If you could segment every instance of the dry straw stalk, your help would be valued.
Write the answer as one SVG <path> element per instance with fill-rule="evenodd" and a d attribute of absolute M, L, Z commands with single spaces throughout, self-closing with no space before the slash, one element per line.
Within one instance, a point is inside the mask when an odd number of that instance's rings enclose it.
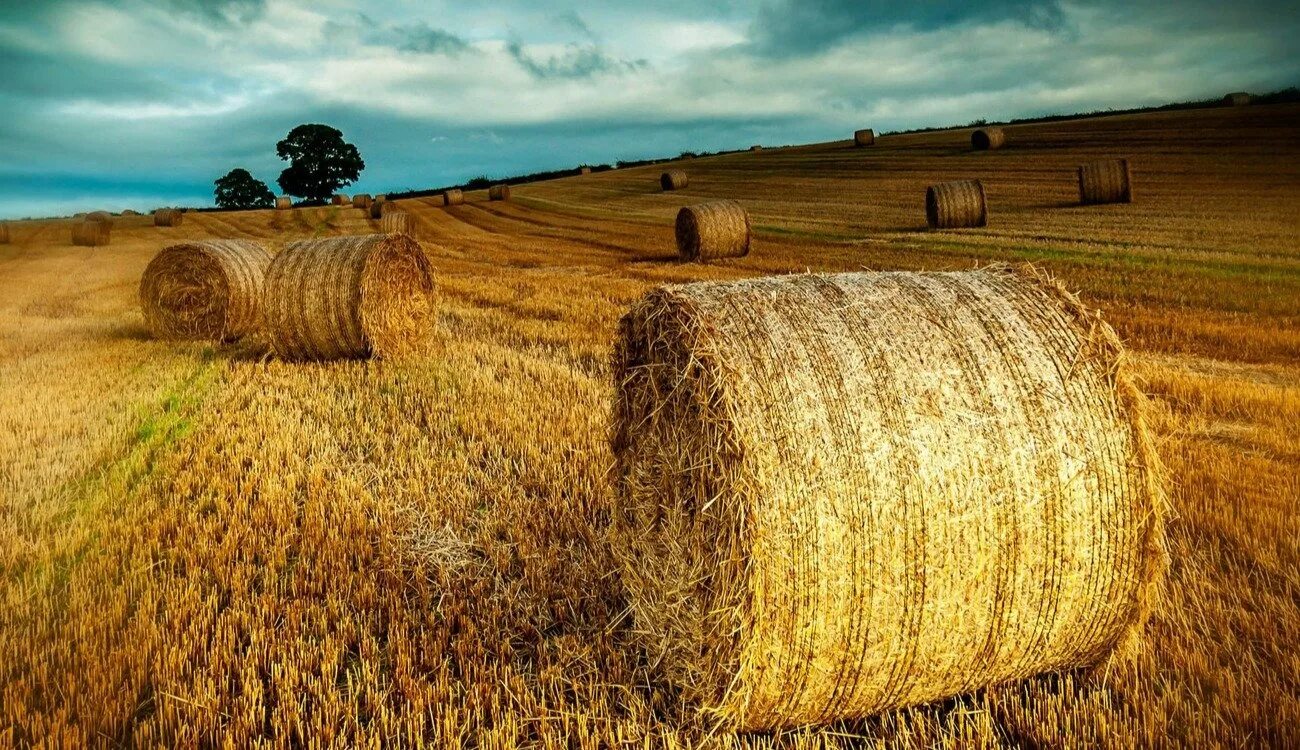
<path fill-rule="evenodd" d="M 289 244 L 272 262 L 266 276 L 263 311 L 270 340 L 278 356 L 295 360 L 324 360 L 368 357 L 398 358 L 421 352 L 429 341 L 433 316 L 433 271 L 426 256 L 414 239 L 401 233 L 305 240 Z"/>
<path fill-rule="evenodd" d="M 926 195 L 926 214 L 929 228 L 936 229 L 982 227 L 987 225 L 988 219 L 987 199 L 983 185 L 979 180 L 962 180 L 935 185 L 928 188 Z"/>
<path fill-rule="evenodd" d="M 450 189 L 443 192 L 443 205 L 445 206 L 460 205 L 464 203 L 464 195 L 462 189 Z"/>
<path fill-rule="evenodd" d="M 279 196 L 276 200 L 276 210 L 287 210 L 293 208 L 293 202 L 291 196 Z"/>
<path fill-rule="evenodd" d="M 1131 203 L 1133 198 L 1131 173 L 1128 159 L 1115 159 L 1090 163 L 1079 166 L 1077 171 L 1080 199 L 1081 204 Z"/>
<path fill-rule="evenodd" d="M 1003 128 L 997 127 L 989 127 L 973 131 L 971 138 L 972 148 L 976 150 L 993 150 L 1001 148 L 1005 144 L 1006 138 Z"/>
<path fill-rule="evenodd" d="M 1110 654 L 1131 654 L 1165 566 L 1160 469 L 1142 415 L 1143 399 L 1123 372 L 1120 342 L 1108 326 L 1060 287 L 1032 272 L 1002 270 L 949 273 L 880 273 L 786 276 L 661 288 L 640 301 L 623 319 L 617 353 L 614 449 L 620 498 L 613 529 L 636 624 L 650 659 L 703 715 L 737 731 L 768 730 L 858 718 L 1045 672 L 1096 664 Z"/>
<path fill-rule="evenodd" d="M 675 231 L 679 254 L 686 261 L 705 261 L 717 258 L 742 257 L 748 254 L 752 239 L 751 223 L 746 211 L 737 201 L 723 200 L 683 207 L 677 215 Z"/>
<path fill-rule="evenodd" d="M 489 199 L 492 201 L 502 201 L 510 199 L 511 189 L 509 185 L 503 184 L 494 185 L 489 188 Z"/>
<path fill-rule="evenodd" d="M 857 147 L 862 147 L 874 145 L 875 141 L 874 129 L 861 129 L 854 132 L 854 142 Z"/>
<path fill-rule="evenodd" d="M 146 267 L 140 283 L 139 296 L 144 319 L 151 332 L 158 338 L 226 341 L 237 340 L 260 330 L 264 279 L 272 259 L 271 255 L 260 243 L 244 240 L 214 239 L 172 245 L 159 252 Z"/>
<path fill-rule="evenodd" d="M 85 220 L 73 223 L 71 230 L 71 241 L 74 246 L 104 246 L 110 244 L 111 222 Z"/>
<path fill-rule="evenodd" d="M 384 213 L 381 219 L 381 230 L 385 233 L 392 233 L 414 235 L 414 223 L 412 215 L 404 211 L 396 210 L 391 210 Z"/>
<path fill-rule="evenodd" d="M 689 178 L 687 173 L 683 170 L 670 170 L 661 174 L 660 180 L 660 184 L 663 191 L 669 191 L 682 189 L 688 187 L 689 183 Z"/>
<path fill-rule="evenodd" d="M 177 209 L 167 208 L 159 208 L 154 211 L 153 217 L 154 225 L 160 227 L 173 227 L 181 225 L 183 222 L 184 213 Z"/>

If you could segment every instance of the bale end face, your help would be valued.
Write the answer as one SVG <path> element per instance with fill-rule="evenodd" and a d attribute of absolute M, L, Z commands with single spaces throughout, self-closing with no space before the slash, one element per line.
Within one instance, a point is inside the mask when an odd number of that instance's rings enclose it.
<path fill-rule="evenodd" d="M 863 129 L 855 132 L 854 137 L 855 146 L 860 147 L 864 147 L 874 145 L 875 141 L 875 135 L 873 129 Z"/>
<path fill-rule="evenodd" d="M 503 184 L 491 186 L 489 189 L 489 200 L 494 201 L 505 201 L 510 199 L 511 193 L 511 189 L 509 185 Z"/>
<path fill-rule="evenodd" d="M 675 232 L 680 258 L 689 261 L 705 261 L 718 258 L 742 257 L 748 254 L 752 239 L 752 230 L 750 220 L 743 206 L 734 201 L 725 200 L 684 207 L 679 211 L 676 220 Z"/>
<path fill-rule="evenodd" d="M 1001 148 L 1005 143 L 1006 138 L 1003 128 L 993 127 L 975 130 L 971 136 L 971 142 L 973 150 L 993 150 Z"/>
<path fill-rule="evenodd" d="M 278 210 L 287 210 L 293 208 L 293 202 L 291 197 L 287 196 L 279 196 L 276 200 L 275 208 Z"/>
<path fill-rule="evenodd" d="M 988 213 L 986 195 L 982 183 L 978 180 L 964 180 L 939 184 L 929 187 L 926 194 L 926 216 L 929 227 L 933 229 L 966 228 L 985 227 L 988 221 Z"/>
<path fill-rule="evenodd" d="M 336 206 L 344 206 L 350 203 L 349 197 L 344 194 L 335 194 L 332 198 L 332 204 Z"/>
<path fill-rule="evenodd" d="M 1115 203 L 1131 203 L 1133 199 L 1132 178 L 1128 159 L 1116 159 L 1090 163 L 1077 167 L 1077 175 L 1081 205 Z"/>
<path fill-rule="evenodd" d="M 688 187 L 689 183 L 689 178 L 687 173 L 682 170 L 670 170 L 661 174 L 660 180 L 661 190 L 666 191 L 678 190 Z"/>
<path fill-rule="evenodd" d="M 155 337 L 165 339 L 231 341 L 253 334 L 260 329 L 263 282 L 271 260 L 271 254 L 258 243 L 242 240 L 208 240 L 168 246 L 152 259 L 141 278 L 139 297 L 145 322 Z"/>

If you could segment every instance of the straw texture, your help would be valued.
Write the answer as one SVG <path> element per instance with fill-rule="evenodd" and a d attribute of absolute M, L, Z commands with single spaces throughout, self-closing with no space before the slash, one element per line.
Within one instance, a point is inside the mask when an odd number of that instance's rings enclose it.
<path fill-rule="evenodd" d="M 354 207 L 368 210 L 373 202 L 371 196 L 368 194 L 358 194 L 353 196 L 352 201 L 352 206 Z"/>
<path fill-rule="evenodd" d="M 1142 398 L 1123 373 L 1119 341 L 1108 326 L 1060 287 L 1034 273 L 992 270 L 952 273 L 877 273 L 775 277 L 660 288 L 639 302 L 623 319 L 617 353 L 613 447 L 620 496 L 613 531 L 635 623 L 650 662 L 706 717 L 737 731 L 768 730 L 863 717 L 891 708 L 924 703 L 1042 672 L 1094 664 L 1118 650 L 1131 654 L 1168 558 L 1163 546 L 1161 472 L 1141 416 Z"/>
<path fill-rule="evenodd" d="M 1081 204 L 1131 203 L 1133 198 L 1131 173 L 1127 158 L 1094 162 L 1079 166 L 1077 172 Z"/>
<path fill-rule="evenodd" d="M 683 189 L 689 186 L 689 178 L 687 173 L 682 170 L 670 170 L 661 174 L 660 183 L 662 190 L 667 191 Z"/>
<path fill-rule="evenodd" d="M 174 227 L 182 224 L 184 213 L 179 210 L 170 208 L 161 208 L 155 210 L 153 215 L 154 225 L 161 227 Z"/>
<path fill-rule="evenodd" d="M 875 135 L 873 129 L 864 129 L 855 131 L 854 138 L 855 145 L 859 147 L 874 145 L 875 139 Z"/>
<path fill-rule="evenodd" d="M 976 150 L 992 150 L 1000 148 L 1005 144 L 1006 137 L 1002 128 L 996 127 L 988 127 L 990 128 L 978 129 L 973 132 L 971 138 L 972 148 Z"/>
<path fill-rule="evenodd" d="M 511 190 L 509 185 L 501 184 L 489 187 L 489 199 L 492 201 L 502 201 L 510 199 Z"/>
<path fill-rule="evenodd" d="M 293 208 L 293 202 L 291 196 L 279 196 L 276 200 L 276 204 L 275 208 L 278 210 L 287 210 Z"/>
<path fill-rule="evenodd" d="M 76 222 L 71 227 L 71 241 L 74 246 L 104 246 L 110 244 L 111 222 L 85 220 Z"/>
<path fill-rule="evenodd" d="M 592 173 L 591 167 L 587 166 L 582 166 L 579 170 L 579 175 L 588 175 Z"/>
<path fill-rule="evenodd" d="M 443 192 L 443 205 L 445 206 L 460 205 L 464 203 L 464 198 L 463 191 L 459 189 L 450 189 Z"/>
<path fill-rule="evenodd" d="M 747 212 L 739 203 L 729 200 L 723 200 L 683 207 L 677 215 L 675 231 L 679 254 L 686 261 L 705 261 L 716 258 L 743 257 L 749 253 L 752 237 L 751 225 Z"/>
<path fill-rule="evenodd" d="M 139 297 L 145 322 L 155 337 L 166 339 L 230 341 L 255 333 L 261 326 L 260 310 L 265 275 L 271 262 L 271 255 L 260 243 L 244 240 L 214 239 L 170 245 L 159 252 L 147 266 L 141 279 Z"/>
<path fill-rule="evenodd" d="M 412 215 L 404 211 L 396 210 L 391 210 L 384 213 L 381 219 L 381 230 L 385 233 L 394 233 L 412 235 L 414 234 L 414 224 Z"/>
<path fill-rule="evenodd" d="M 113 224 L 114 218 L 110 212 L 104 211 L 96 211 L 87 214 L 84 218 L 88 221 L 94 221 L 104 223 L 111 226 Z"/>
<path fill-rule="evenodd" d="M 421 352 L 428 342 L 432 323 L 433 272 L 427 258 L 414 239 L 398 233 L 305 240 L 289 244 L 272 262 L 266 276 L 263 313 L 273 348 L 280 357 L 296 360 L 324 360 L 368 357 L 399 358 Z"/>
<path fill-rule="evenodd" d="M 928 225 L 934 229 L 982 227 L 987 225 L 988 215 L 986 196 L 982 183 L 978 180 L 962 180 L 935 185 L 928 188 L 926 195 L 926 213 Z"/>

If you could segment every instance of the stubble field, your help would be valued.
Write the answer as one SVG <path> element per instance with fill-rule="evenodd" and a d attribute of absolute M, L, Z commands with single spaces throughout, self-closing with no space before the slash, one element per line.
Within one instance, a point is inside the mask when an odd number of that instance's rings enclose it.
<path fill-rule="evenodd" d="M 437 198 L 402 200 L 437 271 L 437 345 L 431 356 L 409 363 L 289 364 L 265 357 L 256 345 L 221 347 L 150 340 L 135 300 L 140 273 L 154 253 L 175 240 L 227 236 L 259 240 L 275 251 L 294 238 L 375 232 L 378 225 L 355 208 L 189 214 L 180 228 L 154 228 L 148 217 L 118 219 L 110 247 L 70 247 L 67 221 L 14 222 L 0 260 L 0 745 L 383 747 L 420 744 L 487 747 L 852 747 L 869 740 L 887 746 L 1294 746 L 1300 742 L 1300 106 L 1254 106 L 1010 127 L 1005 151 L 970 153 L 965 130 L 880 138 L 869 150 L 842 142 L 684 161 L 691 187 L 661 194 L 653 166 L 516 187 L 513 201 L 488 203 L 482 191 L 448 209 Z M 1129 345 L 1171 478 L 1171 571 L 1139 662 L 1095 679 L 1056 675 L 858 723 L 770 736 L 713 735 L 656 684 L 635 648 L 619 577 L 604 537 L 609 508 L 610 347 L 619 316 L 657 283 L 809 271 L 966 268 L 995 261 L 1036 261 L 1101 309 Z M 754 253 L 740 261 L 691 266 L 676 262 L 671 221 L 680 205 L 723 196 L 744 202 L 758 231 Z M 938 181 L 974 177 L 984 180 L 992 209 L 988 229 L 926 232 L 923 189 Z M 1135 204 L 1079 207 L 1073 167 L 1116 155 L 1133 160 Z"/>

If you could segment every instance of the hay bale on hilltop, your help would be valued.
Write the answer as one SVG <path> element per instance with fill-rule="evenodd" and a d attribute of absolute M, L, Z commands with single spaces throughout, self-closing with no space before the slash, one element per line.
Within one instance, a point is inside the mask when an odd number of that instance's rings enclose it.
<path fill-rule="evenodd" d="M 106 211 L 96 211 L 86 214 L 84 218 L 87 221 L 93 221 L 107 224 L 111 226 L 113 224 L 114 218 L 110 212 Z"/>
<path fill-rule="evenodd" d="M 854 136 L 855 147 L 864 147 L 874 145 L 875 141 L 874 129 L 862 129 L 855 131 Z"/>
<path fill-rule="evenodd" d="M 1223 101 L 1227 106 L 1245 106 L 1252 103 L 1252 96 L 1246 92 L 1234 92 L 1226 95 Z"/>
<path fill-rule="evenodd" d="M 953 273 L 866 273 L 786 276 L 665 287 L 650 293 L 622 319 L 616 354 L 613 452 L 617 493 L 613 532 L 633 616 L 649 662 L 702 713 L 737 731 L 761 731 L 860 718 L 902 706 L 922 704 L 1035 674 L 1095 664 L 1112 653 L 1132 654 L 1165 564 L 1159 463 L 1142 417 L 1143 398 L 1121 369 L 1121 345 L 1112 330 L 1061 287 L 1032 273 L 988 269 Z"/>
<path fill-rule="evenodd" d="M 998 127 L 988 127 L 973 131 L 971 138 L 972 148 L 976 150 L 995 150 L 1000 148 L 1005 144 L 1006 138 L 1005 134 L 1002 128 Z"/>
<path fill-rule="evenodd" d="M 353 196 L 351 205 L 355 208 L 358 208 L 368 210 L 372 202 L 372 197 L 368 194 L 357 194 Z"/>
<path fill-rule="evenodd" d="M 443 192 L 443 205 L 445 206 L 460 205 L 464 203 L 464 195 L 462 189 L 450 189 Z"/>
<path fill-rule="evenodd" d="M 978 180 L 962 180 L 935 185 L 928 188 L 926 195 L 926 214 L 929 228 L 936 229 L 982 227 L 987 225 L 988 215 L 986 195 L 982 183 Z"/>
<path fill-rule="evenodd" d="M 263 315 L 272 345 L 279 356 L 294 360 L 324 360 L 374 356 L 388 358 L 407 356 L 422 350 L 429 340 L 433 318 L 433 270 L 415 239 L 403 234 L 376 234 L 305 240 L 289 244 L 270 264 L 266 277 Z"/>
<path fill-rule="evenodd" d="M 181 225 L 183 222 L 184 213 L 178 209 L 168 208 L 159 208 L 154 211 L 153 216 L 154 225 L 157 227 L 173 227 Z"/>
<path fill-rule="evenodd" d="M 750 147 L 749 150 L 751 152 L 759 152 L 763 150 L 763 146 L 755 144 Z"/>
<path fill-rule="evenodd" d="M 339 206 L 345 206 L 350 204 L 350 198 L 345 194 L 334 194 L 331 199 L 332 205 Z"/>
<path fill-rule="evenodd" d="M 670 191 L 682 189 L 688 187 L 689 183 L 689 178 L 687 173 L 682 170 L 670 170 L 661 174 L 660 181 L 662 191 Z"/>
<path fill-rule="evenodd" d="M 125 209 L 119 214 L 123 217 L 136 217 L 141 215 L 140 213 L 134 210 L 129 209 Z"/>
<path fill-rule="evenodd" d="M 110 222 L 85 220 L 73 223 L 71 229 L 71 241 L 74 246 L 105 246 L 109 244 L 112 226 Z"/>
<path fill-rule="evenodd" d="M 680 257 L 689 261 L 705 261 L 718 258 L 743 257 L 749 253 L 752 237 L 752 228 L 747 212 L 737 201 L 723 200 L 683 207 L 679 212 L 676 219 L 675 234 Z"/>
<path fill-rule="evenodd" d="M 503 184 L 494 185 L 489 188 L 489 200 L 494 201 L 505 201 L 510 199 L 511 189 L 509 185 Z"/>
<path fill-rule="evenodd" d="M 1131 203 L 1133 198 L 1131 170 L 1127 159 L 1115 159 L 1084 164 L 1078 167 L 1077 174 L 1081 204 Z"/>
<path fill-rule="evenodd" d="M 170 245 L 159 252 L 146 267 L 139 288 L 140 305 L 147 325 L 155 337 L 166 339 L 232 341 L 253 334 L 260 329 L 264 279 L 272 259 L 271 254 L 260 243 L 244 240 L 214 239 Z"/>
<path fill-rule="evenodd" d="M 392 210 L 384 213 L 381 218 L 381 231 L 387 234 L 399 234 L 414 235 L 414 224 L 413 217 L 410 213 L 399 210 Z"/>
<path fill-rule="evenodd" d="M 293 208 L 293 202 L 291 196 L 280 196 L 276 198 L 276 203 L 275 208 L 278 210 L 288 210 Z"/>
<path fill-rule="evenodd" d="M 582 166 L 579 170 L 579 175 L 591 175 L 592 171 L 591 167 L 587 166 Z"/>

